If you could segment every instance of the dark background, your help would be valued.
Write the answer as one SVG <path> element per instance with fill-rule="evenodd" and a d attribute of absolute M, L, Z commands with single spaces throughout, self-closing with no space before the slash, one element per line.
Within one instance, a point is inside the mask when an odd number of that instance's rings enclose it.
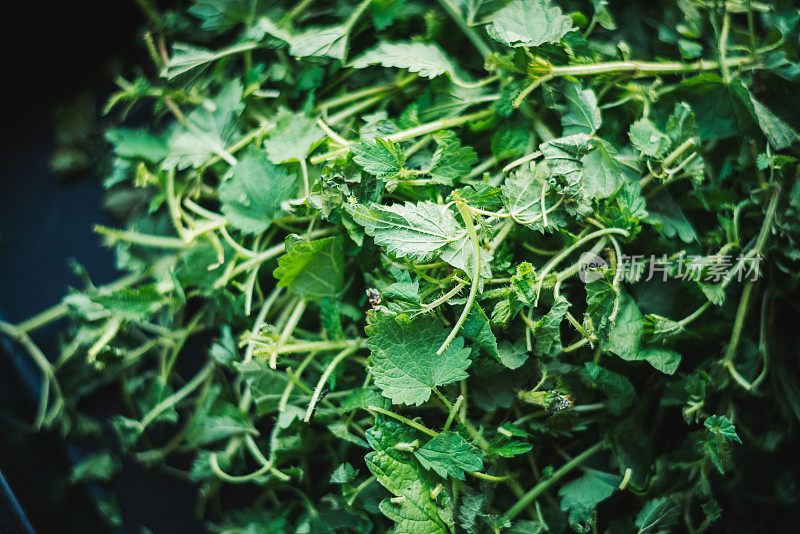
<path fill-rule="evenodd" d="M 133 0 L 81 0 L 73 3 L 60 0 L 33 0 L 4 4 L 0 25 L 0 42 L 3 52 L 3 109 L 0 136 L 0 317 L 11 322 L 20 321 L 58 302 L 68 287 L 82 284 L 68 265 L 73 258 L 85 267 L 95 283 L 101 284 L 117 278 L 112 256 L 91 229 L 97 223 L 114 224 L 102 210 L 99 173 L 89 170 L 69 177 L 55 176 L 47 165 L 54 149 L 54 118 L 79 99 L 101 108 L 114 89 L 113 80 L 117 74 L 132 75 L 132 65 L 149 65 L 140 32 L 145 21 Z M 67 480 L 71 464 L 87 452 L 83 449 L 66 445 L 59 435 L 36 433 L 30 427 L 35 408 L 36 371 L 4 340 L 0 340 L 0 468 L 37 532 L 108 532 L 91 501 L 102 494 L 98 486 L 70 486 Z M 128 460 L 109 488 L 119 498 L 126 526 L 119 532 L 139 532 L 140 524 L 155 532 L 200 532 L 204 530 L 194 518 L 194 489 L 171 479 L 150 473 Z M 33 336 L 47 355 L 55 352 L 58 325 L 52 325 Z M 114 404 L 115 393 L 112 389 L 97 404 Z"/>

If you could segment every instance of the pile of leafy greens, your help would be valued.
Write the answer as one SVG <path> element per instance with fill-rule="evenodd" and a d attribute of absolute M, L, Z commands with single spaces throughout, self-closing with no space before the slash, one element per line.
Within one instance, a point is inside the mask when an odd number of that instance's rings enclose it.
<path fill-rule="evenodd" d="M 119 219 L 118 227 L 96 227 L 126 276 L 106 286 L 74 289 L 55 307 L 18 325 L 1 325 L 29 351 L 45 378 L 37 424 L 78 439 L 111 427 L 123 451 L 144 464 L 192 481 L 198 489 L 198 509 L 213 532 L 689 532 L 698 533 L 793 502 L 797 480 L 789 458 L 800 414 L 796 324 L 800 233 L 798 165 L 800 11 L 790 2 L 683 0 L 619 6 L 600 0 L 362 0 L 196 0 L 168 12 L 140 0 L 152 24 L 144 40 L 153 62 L 123 80 L 109 102 L 107 206 Z M 75 467 L 75 482 L 111 478 L 120 465 L 116 453 L 99 452 Z M 28 333 L 68 315 L 60 356 L 47 360 Z M 123 412 L 103 421 L 84 414 L 94 391 L 111 384 L 118 388 Z M 110 520 L 120 521 L 110 501 L 103 504 Z"/>

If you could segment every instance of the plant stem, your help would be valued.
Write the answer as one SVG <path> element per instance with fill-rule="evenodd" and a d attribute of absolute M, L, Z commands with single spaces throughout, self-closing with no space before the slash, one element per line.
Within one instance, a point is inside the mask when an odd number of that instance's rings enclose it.
<path fill-rule="evenodd" d="M 482 57 L 485 58 L 491 53 L 491 49 L 483 40 L 473 27 L 469 26 L 462 16 L 459 7 L 451 0 L 439 0 L 437 1 L 459 27 L 476 48 Z"/>
<path fill-rule="evenodd" d="M 345 349 L 335 356 L 334 358 L 326 368 L 319 380 L 313 394 L 305 415 L 304 418 L 304 422 L 308 423 L 310 420 L 322 391 L 328 379 L 336 367 L 343 359 L 357 351 L 360 348 L 357 346 L 352 346 Z"/>
<path fill-rule="evenodd" d="M 423 425 L 394 412 L 375 406 L 370 405 L 366 408 L 370 411 L 378 413 L 395 419 L 413 428 L 433 437 L 437 437 L 438 433 L 431 429 Z"/>
<path fill-rule="evenodd" d="M 467 228 L 467 232 L 472 243 L 473 247 L 472 260 L 473 264 L 472 283 L 468 297 L 463 310 L 459 318 L 450 333 L 435 354 L 441 355 L 447 348 L 456 336 L 470 312 L 476 296 L 480 278 L 480 245 L 476 231 L 473 222 L 471 213 L 467 205 L 460 201 L 457 206 Z"/>
<path fill-rule="evenodd" d="M 506 516 L 511 520 L 517 515 L 551 486 L 590 457 L 607 446 L 605 442 L 600 442 L 579 454 L 566 463 L 548 478 L 540 482 L 525 494 L 506 512 Z"/>
<path fill-rule="evenodd" d="M 720 61 L 699 60 L 693 63 L 665 62 L 621 61 L 600 63 L 588 65 L 558 66 L 550 66 L 544 73 L 551 73 L 553 77 L 572 76 L 587 76 L 603 74 L 619 74 L 630 73 L 636 76 L 645 76 L 663 74 L 676 74 L 716 70 L 722 66 Z M 754 63 L 750 56 L 741 57 L 725 60 L 725 67 L 736 67 Z"/>
<path fill-rule="evenodd" d="M 142 430 L 150 424 L 159 414 L 173 406 L 182 400 L 203 383 L 209 374 L 213 372 L 215 368 L 214 362 L 208 362 L 196 375 L 179 390 L 159 403 L 143 417 L 140 426 Z"/>

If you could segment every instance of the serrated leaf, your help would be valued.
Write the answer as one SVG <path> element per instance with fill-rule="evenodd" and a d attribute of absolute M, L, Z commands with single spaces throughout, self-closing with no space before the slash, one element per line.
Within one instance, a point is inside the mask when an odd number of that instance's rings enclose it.
<path fill-rule="evenodd" d="M 395 449 L 394 445 L 400 442 L 409 443 L 416 436 L 400 426 L 397 422 L 378 418 L 374 427 L 367 431 L 368 442 L 375 450 L 366 455 L 365 461 L 369 470 L 379 481 L 397 500 L 384 499 L 379 506 L 381 511 L 389 518 L 393 520 L 397 531 L 412 534 L 450 534 L 453 528 L 453 501 L 448 489 L 442 489 L 434 500 L 431 493 L 438 484 L 436 477 L 423 469 L 412 453 Z"/>
<path fill-rule="evenodd" d="M 583 174 L 581 184 L 581 193 L 584 198 L 591 199 L 605 198 L 615 192 L 625 179 L 627 168 L 617 160 L 617 153 L 613 146 L 599 139 L 594 149 L 580 159 L 583 166 Z"/>
<path fill-rule="evenodd" d="M 629 131 L 629 135 L 632 145 L 643 155 L 655 159 L 661 159 L 666 153 L 670 145 L 670 139 L 666 134 L 662 132 L 647 118 L 642 118 L 632 124 Z"/>
<path fill-rule="evenodd" d="M 399 257 L 405 257 L 418 261 L 427 261 L 437 256 L 441 249 L 463 237 L 464 231 L 446 206 L 426 201 L 415 204 L 409 202 L 387 206 L 374 204 L 369 207 L 359 204 L 350 204 L 346 206 L 348 212 L 358 224 L 364 226 L 366 233 L 375 239 L 375 243 L 386 248 L 389 253 Z"/>
<path fill-rule="evenodd" d="M 384 41 L 354 60 L 352 66 L 357 69 L 365 68 L 371 65 L 380 65 L 387 67 L 406 69 L 413 73 L 418 73 L 420 77 L 431 78 L 445 74 L 453 76 L 455 69 L 452 62 L 436 44 L 419 42 L 390 42 Z"/>
<path fill-rule="evenodd" d="M 443 478 L 452 477 L 463 481 L 465 477 L 464 473 L 480 471 L 483 467 L 479 449 L 471 445 L 460 435 L 451 431 L 441 433 L 429 441 L 423 446 L 415 450 L 414 454 L 424 468 L 431 469 Z"/>
<path fill-rule="evenodd" d="M 367 345 L 372 352 L 370 360 L 372 364 L 371 371 L 377 386 L 381 388 L 383 394 L 397 404 L 419 405 L 428 400 L 434 388 L 467 378 L 466 369 L 470 366 L 469 349 L 464 347 L 464 338 L 457 337 L 440 356 L 436 353 L 448 334 L 439 323 L 421 319 L 410 322 L 397 323 L 391 315 L 377 315 L 375 322 L 367 327 L 368 340 Z"/>
<path fill-rule="evenodd" d="M 473 147 L 462 147 L 458 137 L 452 136 L 436 136 L 437 148 L 426 171 L 438 184 L 450 185 L 467 176 L 478 159 Z"/>
<path fill-rule="evenodd" d="M 289 54 L 296 57 L 327 56 L 336 59 L 343 60 L 347 49 L 348 33 L 348 26 L 340 25 L 339 26 L 321 27 L 311 28 L 291 37 L 289 42 L 290 46 Z"/>
<path fill-rule="evenodd" d="M 547 355 L 553 352 L 561 349 L 561 343 L 560 326 L 570 306 L 569 300 L 560 295 L 556 300 L 548 313 L 537 323 L 537 327 L 533 332 L 535 339 L 534 350 L 536 354 L 543 355 Z"/>
<path fill-rule="evenodd" d="M 288 287 L 291 292 L 305 299 L 314 300 L 336 297 L 341 290 L 344 279 L 344 266 L 342 246 L 343 239 L 337 236 L 311 241 L 300 241 L 289 246 L 286 253 L 278 259 L 278 265 L 273 274 L 278 280 L 278 287 Z"/>
<path fill-rule="evenodd" d="M 504 206 L 517 223 L 527 225 L 542 226 L 544 221 L 542 206 L 542 196 L 545 192 L 544 204 L 546 209 L 552 208 L 556 201 L 547 196 L 545 189 L 548 185 L 547 179 L 549 175 L 548 166 L 538 163 L 532 171 L 527 169 L 520 169 L 507 178 L 501 188 Z"/>
<path fill-rule="evenodd" d="M 572 28 L 572 21 L 570 17 L 564 15 L 559 7 L 548 0 L 515 0 L 492 16 L 492 23 L 486 30 L 492 38 L 511 47 L 530 46 L 537 46 L 547 43 L 558 43 Z"/>
<path fill-rule="evenodd" d="M 405 161 L 405 155 L 401 146 L 384 139 L 377 137 L 371 142 L 364 139 L 351 147 L 351 151 L 354 155 L 353 160 L 367 172 L 381 178 L 387 178 L 399 175 L 402 172 Z"/>
<path fill-rule="evenodd" d="M 278 119 L 274 130 L 270 133 L 270 137 L 263 143 L 269 159 L 272 163 L 279 164 L 306 159 L 313 146 L 325 137 L 324 132 L 319 128 L 314 120 L 301 113 L 283 113 Z"/>
<path fill-rule="evenodd" d="M 667 497 L 660 497 L 647 502 L 637 516 L 635 521 L 635 525 L 638 529 L 636 534 L 669 534 L 678 522 L 679 516 L 679 511 L 676 505 Z"/>
<path fill-rule="evenodd" d="M 704 425 L 709 431 L 722 437 L 727 441 L 742 443 L 742 442 L 736 431 L 735 427 L 731 421 L 725 416 L 712 415 L 705 420 Z"/>
<path fill-rule="evenodd" d="M 607 370 L 592 362 L 585 362 L 584 365 L 588 376 L 591 380 L 594 387 L 601 389 L 608 398 L 606 405 L 610 413 L 618 416 L 624 413 L 633 403 L 636 397 L 636 393 L 630 381 L 626 376 Z"/>
<path fill-rule="evenodd" d="M 569 519 L 570 525 L 579 527 L 583 524 L 591 523 L 593 514 L 596 506 L 611 496 L 621 481 L 619 476 L 592 471 L 566 484 L 559 489 L 558 493 L 561 497 L 561 509 L 569 512 Z"/>
<path fill-rule="evenodd" d="M 601 115 L 600 110 L 597 104 L 597 97 L 591 89 L 582 89 L 580 83 L 567 83 L 564 95 L 567 105 L 567 111 L 563 114 L 561 118 L 563 129 L 563 135 L 566 136 L 577 134 L 592 134 L 601 127 Z"/>
<path fill-rule="evenodd" d="M 173 129 L 168 142 L 169 153 L 162 163 L 162 168 L 166 169 L 175 168 L 179 170 L 190 167 L 199 167 L 211 157 L 225 153 L 227 146 L 237 134 L 236 122 L 244 106 L 242 101 L 243 89 L 240 81 L 236 80 L 226 83 L 215 97 L 187 114 L 185 124 L 179 124 Z"/>
<path fill-rule="evenodd" d="M 260 234 L 267 230 L 273 221 L 281 212 L 281 203 L 291 198 L 295 188 L 295 176 L 289 174 L 285 168 L 271 163 L 263 152 L 252 150 L 247 152 L 233 168 L 231 178 L 220 184 L 219 193 L 223 213 L 232 226 L 246 234 Z"/>
<path fill-rule="evenodd" d="M 122 158 L 131 159 L 140 159 L 153 163 L 157 163 L 167 156 L 169 150 L 166 137 L 157 135 L 146 129 L 141 128 L 137 129 L 127 128 L 113 128 L 106 131 L 105 136 L 106 140 L 113 145 L 115 153 Z"/>

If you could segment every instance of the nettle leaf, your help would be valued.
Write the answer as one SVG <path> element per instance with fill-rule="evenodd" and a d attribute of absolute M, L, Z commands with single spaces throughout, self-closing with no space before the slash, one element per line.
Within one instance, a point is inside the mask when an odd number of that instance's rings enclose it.
<path fill-rule="evenodd" d="M 636 534 L 668 534 L 673 531 L 673 528 L 678 522 L 680 514 L 677 506 L 667 497 L 660 497 L 647 502 L 637 516 L 635 521 L 635 525 L 638 529 Z"/>
<path fill-rule="evenodd" d="M 632 124 L 629 131 L 629 135 L 632 145 L 643 155 L 655 159 L 661 159 L 666 153 L 670 145 L 671 141 L 668 135 L 660 131 L 653 122 L 646 118 L 642 118 Z"/>
<path fill-rule="evenodd" d="M 162 163 L 164 169 L 176 168 L 180 170 L 190 167 L 201 167 L 210 157 L 227 152 L 226 148 L 237 134 L 237 120 L 244 107 L 242 100 L 243 90 L 241 82 L 235 79 L 224 86 L 213 100 L 208 101 L 186 115 L 186 124 L 179 124 L 172 130 L 169 140 L 169 153 Z"/>
<path fill-rule="evenodd" d="M 289 53 L 296 57 L 325 56 L 340 60 L 343 60 L 347 49 L 347 45 L 349 28 L 344 25 L 335 26 L 311 28 L 291 37 L 289 41 L 290 47 Z"/>
<path fill-rule="evenodd" d="M 613 415 L 621 415 L 632 405 L 636 397 L 636 393 L 630 381 L 626 376 L 607 370 L 592 362 L 584 362 L 586 372 L 594 387 L 601 389 L 608 398 L 606 405 L 609 412 Z"/>
<path fill-rule="evenodd" d="M 386 248 L 389 253 L 399 257 L 405 257 L 418 261 L 425 261 L 435 258 L 444 247 L 462 238 L 466 234 L 448 208 L 440 204 L 425 201 L 415 204 L 409 202 L 387 206 L 374 204 L 369 207 L 359 204 L 350 204 L 346 206 L 348 212 L 358 224 L 364 226 L 366 233 L 375 239 L 375 243 Z"/>
<path fill-rule="evenodd" d="M 373 351 L 370 360 L 372 364 L 370 371 L 375 378 L 376 385 L 381 388 L 383 394 L 397 404 L 419 405 L 428 400 L 434 387 L 442 386 L 468 377 L 466 370 L 470 364 L 469 356 L 470 350 L 464 347 L 464 338 L 457 337 L 440 356 L 435 354 L 447 336 L 447 332 L 439 322 L 430 321 L 423 318 L 408 322 L 397 322 L 392 316 L 382 314 L 374 316 L 375 322 L 367 327 L 368 340 L 366 345 Z"/>
<path fill-rule="evenodd" d="M 586 314 L 589 318 L 595 331 L 602 338 L 606 337 L 614 321 L 614 313 L 617 308 L 617 300 L 620 295 L 608 281 L 601 279 L 586 284 L 586 299 L 587 305 Z"/>
<path fill-rule="evenodd" d="M 393 142 L 376 137 L 373 142 L 363 139 L 358 143 L 351 146 L 351 151 L 354 155 L 353 160 L 367 172 L 381 178 L 387 178 L 399 175 L 402 172 L 405 161 L 405 155 L 401 146 L 393 143 Z"/>
<path fill-rule="evenodd" d="M 415 450 L 414 454 L 424 468 L 433 470 L 440 476 L 444 478 L 451 477 L 464 480 L 465 472 L 477 472 L 484 468 L 480 451 L 477 447 L 470 445 L 460 434 L 450 431 L 439 434 L 420 448 Z"/>
<path fill-rule="evenodd" d="M 477 161 L 477 155 L 472 147 L 462 147 L 460 142 L 454 134 L 447 135 L 443 134 L 435 137 L 437 148 L 426 171 L 438 184 L 450 185 L 467 176 Z"/>
<path fill-rule="evenodd" d="M 271 163 L 263 152 L 250 149 L 233 168 L 231 177 L 220 184 L 219 193 L 223 213 L 232 226 L 246 234 L 260 234 L 267 230 L 275 218 L 282 212 L 281 203 L 291 198 L 296 188 L 294 175 L 290 175 L 285 168 Z"/>
<path fill-rule="evenodd" d="M 522 155 L 529 144 L 531 135 L 529 131 L 516 125 L 502 125 L 492 137 L 491 142 L 491 147 L 492 153 L 497 160 L 502 160 L 517 157 Z"/>
<path fill-rule="evenodd" d="M 199 47 L 184 43 L 174 43 L 172 54 L 167 64 L 162 72 L 162 76 L 168 79 L 172 79 L 213 61 L 217 58 L 217 53 L 206 48 Z"/>
<path fill-rule="evenodd" d="M 800 135 L 796 130 L 762 104 L 755 99 L 751 97 L 753 112 L 761 129 L 771 146 L 777 150 L 781 150 L 790 146 Z"/>
<path fill-rule="evenodd" d="M 561 343 L 560 326 L 570 306 L 569 302 L 564 296 L 559 296 L 556 300 L 548 313 L 537 323 L 537 327 L 534 331 L 535 337 L 535 341 L 534 350 L 536 354 L 542 355 L 546 355 L 561 349 Z"/>
<path fill-rule="evenodd" d="M 155 285 L 146 285 L 135 288 L 125 288 L 109 293 L 101 293 L 89 294 L 90 300 L 112 314 L 126 320 L 133 321 L 146 321 L 157 311 L 169 302 L 163 293 L 157 289 Z"/>
<path fill-rule="evenodd" d="M 188 8 L 188 12 L 202 21 L 202 28 L 206 30 L 215 31 L 225 31 L 239 24 L 247 21 L 251 13 L 251 2 L 247 0 L 194 0 L 193 5 Z"/>
<path fill-rule="evenodd" d="M 601 115 L 600 110 L 597 104 L 597 98 L 594 92 L 590 89 L 582 89 L 580 83 L 567 83 L 564 94 L 567 105 L 567 111 L 563 114 L 561 118 L 563 129 L 563 134 L 566 136 L 577 134 L 592 134 L 600 128 L 601 124 Z"/>
<path fill-rule="evenodd" d="M 579 194 L 583 167 L 582 159 L 594 146 L 594 140 L 585 134 L 576 134 L 570 136 L 554 139 L 539 146 L 547 165 L 553 175 L 562 177 L 566 181 L 565 190 L 572 194 Z"/>
<path fill-rule="evenodd" d="M 506 179 L 501 189 L 503 197 L 503 203 L 506 209 L 517 223 L 526 225 L 543 226 L 544 218 L 544 212 L 542 208 L 542 197 L 544 193 L 545 210 L 549 210 L 557 201 L 547 195 L 546 190 L 548 183 L 549 170 L 546 164 L 537 164 L 533 170 L 525 168 L 518 170 Z"/>
<path fill-rule="evenodd" d="M 409 443 L 418 437 L 395 421 L 376 417 L 375 426 L 367 431 L 368 442 L 375 450 L 364 457 L 367 467 L 381 485 L 393 495 L 396 499 L 384 499 L 379 505 L 381 512 L 396 523 L 395 531 L 413 534 L 450 534 L 454 528 L 453 514 L 455 504 L 448 488 L 442 488 L 434 498 L 432 493 L 439 483 L 437 477 L 423 469 L 412 453 L 394 447 L 399 443 Z"/>
<path fill-rule="evenodd" d="M 319 128 L 314 120 L 301 113 L 286 112 L 281 114 L 277 121 L 275 128 L 270 134 L 270 138 L 263 142 L 269 159 L 272 163 L 279 164 L 304 160 L 315 145 L 325 137 L 324 132 Z"/>
<path fill-rule="evenodd" d="M 577 527 L 579 532 L 583 532 L 582 524 L 591 524 L 594 511 L 598 504 L 609 498 L 617 488 L 621 480 L 619 476 L 595 471 L 591 471 L 577 479 L 566 484 L 559 489 L 558 493 L 561 497 L 561 509 L 569 512 L 569 521 L 571 526 Z"/>
<path fill-rule="evenodd" d="M 337 296 L 342 289 L 344 277 L 344 257 L 342 247 L 343 239 L 338 236 L 311 241 L 292 242 L 292 238 L 287 238 L 287 252 L 278 259 L 278 265 L 273 274 L 278 280 L 278 287 L 288 287 L 291 292 L 305 299 L 318 300 Z"/>
<path fill-rule="evenodd" d="M 619 309 L 614 324 L 609 333 L 607 342 L 603 346 L 604 350 L 610 351 L 626 361 L 646 361 L 654 368 L 665 374 L 673 374 L 680 363 L 681 358 L 680 354 L 672 350 L 659 347 L 642 347 L 641 344 L 644 332 L 644 318 L 632 298 L 623 292 L 620 297 Z"/>
<path fill-rule="evenodd" d="M 604 198 L 614 193 L 624 181 L 629 172 L 629 168 L 621 163 L 617 158 L 617 152 L 610 143 L 597 139 L 595 148 L 580 159 L 583 166 L 583 175 L 581 185 L 581 192 L 584 197 L 589 199 Z"/>
<path fill-rule="evenodd" d="M 725 416 L 720 416 L 714 415 L 707 418 L 704 423 L 705 428 L 706 428 L 713 433 L 722 437 L 727 441 L 739 443 L 741 444 L 742 442 L 736 431 L 735 427 L 731 421 Z"/>
<path fill-rule="evenodd" d="M 154 134 L 150 130 L 142 128 L 137 129 L 127 128 L 113 128 L 106 131 L 105 136 L 106 140 L 113 145 L 114 151 L 120 157 L 133 160 L 140 159 L 152 163 L 158 163 L 168 155 L 169 149 L 166 137 Z"/>
<path fill-rule="evenodd" d="M 457 78 L 452 61 L 445 54 L 437 44 L 418 42 L 388 42 L 384 41 L 354 60 L 351 65 L 358 70 L 373 65 L 406 69 L 413 73 L 418 73 L 421 77 L 432 78 L 445 74 Z"/>
<path fill-rule="evenodd" d="M 689 243 L 697 241 L 699 239 L 694 227 L 683 211 L 668 192 L 663 191 L 649 200 L 648 213 L 646 221 L 661 227 L 661 232 L 667 237 L 672 238 L 676 236 L 684 242 Z"/>
<path fill-rule="evenodd" d="M 572 19 L 568 16 L 563 15 L 561 9 L 549 0 L 516 0 L 494 14 L 491 25 L 487 26 L 487 31 L 492 38 L 511 47 L 532 46 L 537 46 L 547 43 L 558 43 L 572 28 Z"/>

